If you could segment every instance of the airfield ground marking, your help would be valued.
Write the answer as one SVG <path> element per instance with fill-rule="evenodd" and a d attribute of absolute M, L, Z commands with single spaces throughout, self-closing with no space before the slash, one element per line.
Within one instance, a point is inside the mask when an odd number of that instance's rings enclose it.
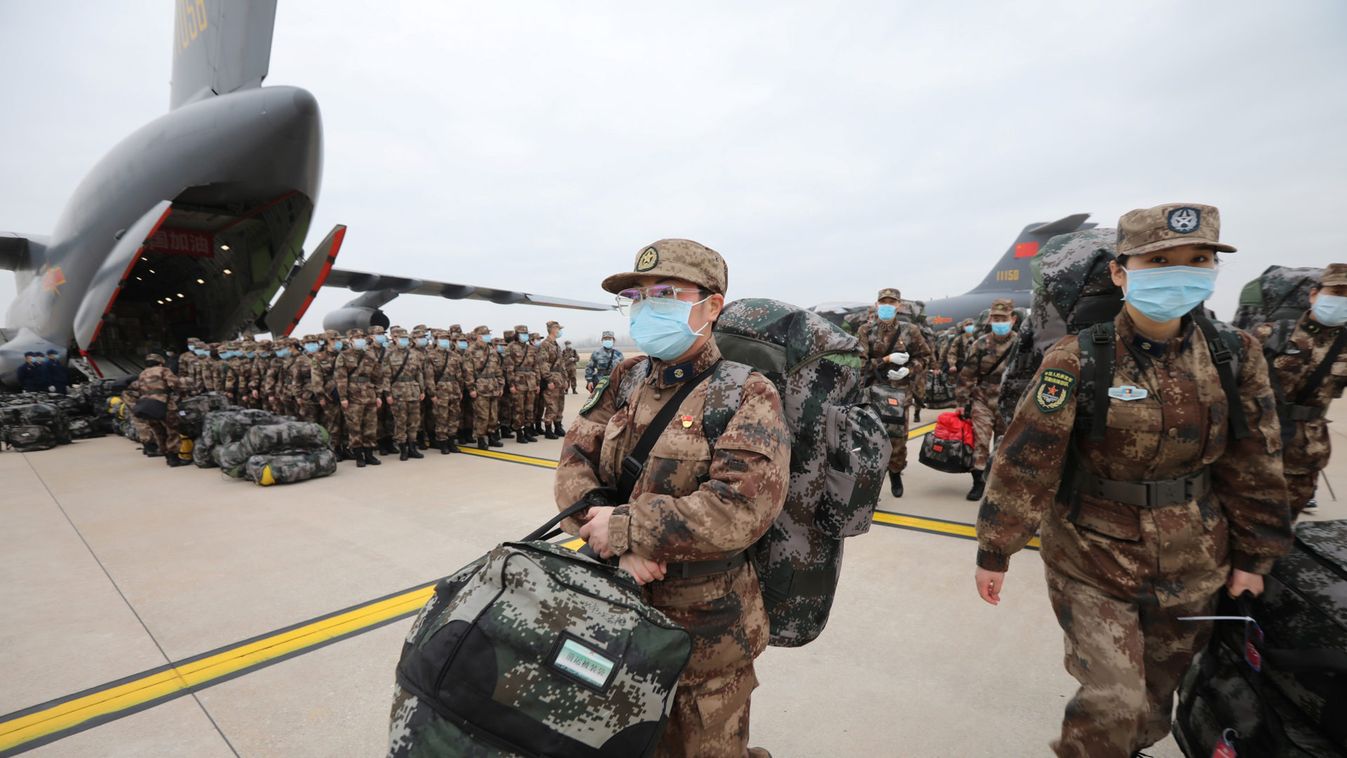
<path fill-rule="evenodd" d="M 417 613 L 433 593 L 434 582 L 413 587 L 310 620 L 25 709 L 0 717 L 0 756 L 13 755 L 255 671 L 259 669 L 409 617 Z M 874 522 L 885 526 L 975 540 L 975 526 L 967 523 L 882 511 L 875 513 Z M 494 451 L 464 450 L 477 456 L 540 467 L 556 468 L 557 461 Z M 934 423 L 910 431 L 909 440 L 930 432 Z M 577 550 L 583 543 L 577 538 L 559 544 Z M 1037 538 L 1028 547 L 1038 549 Z"/>

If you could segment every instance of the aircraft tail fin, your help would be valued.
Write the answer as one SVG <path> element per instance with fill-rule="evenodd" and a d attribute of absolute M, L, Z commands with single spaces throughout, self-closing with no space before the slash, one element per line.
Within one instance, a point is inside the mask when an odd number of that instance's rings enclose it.
<path fill-rule="evenodd" d="M 260 86 L 268 71 L 277 0 L 175 0 L 175 17 L 173 47 L 173 67 L 170 102 L 171 109 L 208 97 Z"/>
<path fill-rule="evenodd" d="M 1035 223 L 1026 225 L 983 281 L 970 292 L 1001 292 L 1024 291 L 1032 288 L 1032 276 L 1030 265 L 1046 241 L 1054 236 L 1097 226 L 1093 223 L 1086 223 L 1090 213 L 1079 213 L 1046 223 Z"/>

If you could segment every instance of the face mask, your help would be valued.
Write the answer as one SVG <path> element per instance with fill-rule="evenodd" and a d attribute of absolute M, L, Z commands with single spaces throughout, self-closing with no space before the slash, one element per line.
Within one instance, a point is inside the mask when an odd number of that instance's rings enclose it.
<path fill-rule="evenodd" d="M 963 328 L 965 333 L 970 334 L 974 334 L 976 330 L 976 325 L 968 325 Z"/>
<path fill-rule="evenodd" d="M 365 350 L 367 347 L 367 340 L 362 338 L 355 338 L 352 343 L 353 347 L 358 350 Z"/>
<path fill-rule="evenodd" d="M 415 341 L 417 347 L 424 348 L 428 346 L 429 342 L 428 338 L 417 338 Z"/>
<path fill-rule="evenodd" d="M 604 339 L 601 344 L 605 348 L 611 349 L 614 345 L 614 341 L 610 339 Z"/>
<path fill-rule="evenodd" d="M 342 341 L 337 340 L 332 343 L 332 348 L 334 352 L 340 352 L 344 346 Z"/>
<path fill-rule="evenodd" d="M 408 338 L 397 338 L 397 345 L 402 348 L 405 348 L 409 346 L 410 342 Z"/>
<path fill-rule="evenodd" d="M 1125 300 L 1130 303 L 1149 319 L 1159 322 L 1167 322 L 1181 317 L 1205 301 L 1214 291 L 1217 269 L 1182 266 L 1166 266 L 1159 268 L 1128 270 L 1126 275 Z"/>
<path fill-rule="evenodd" d="M 896 317 L 897 309 L 896 305 L 886 304 L 881 304 L 877 306 L 877 315 L 880 320 L 887 321 L 891 321 Z"/>
<path fill-rule="evenodd" d="M 320 349 L 320 345 L 318 343 L 314 343 L 305 343 L 304 348 L 306 352 L 311 354 L 316 352 Z"/>
<path fill-rule="evenodd" d="M 528 335 L 524 334 L 518 334 L 518 340 L 522 343 L 528 343 L 529 341 Z"/>
<path fill-rule="evenodd" d="M 254 351 L 249 351 L 244 354 L 246 358 L 252 359 L 256 357 L 256 352 Z"/>
<path fill-rule="evenodd" d="M 269 352 L 261 352 L 257 355 L 262 358 L 267 358 L 271 357 L 271 353 Z"/>
<path fill-rule="evenodd" d="M 490 334 L 485 334 L 479 336 L 480 341 L 484 343 L 490 343 L 491 339 Z"/>
<path fill-rule="evenodd" d="M 541 343 L 542 342 L 536 340 L 531 343 L 534 347 L 538 347 Z"/>
<path fill-rule="evenodd" d="M 1005 336 L 1009 334 L 1012 326 L 1010 322 L 992 322 L 990 325 L 993 334 L 997 336 Z"/>
<path fill-rule="evenodd" d="M 1341 326 L 1347 322 L 1347 297 L 1330 295 L 1321 292 L 1317 297 L 1312 307 L 1313 318 L 1322 325 L 1333 327 Z"/>
<path fill-rule="evenodd" d="M 555 339 L 561 340 L 564 336 L 564 330 L 558 330 L 557 334 L 555 335 Z"/>
<path fill-rule="evenodd" d="M 632 306 L 630 325 L 632 336 L 640 350 L 655 358 L 663 360 L 675 358 L 687 351 L 700 335 L 691 329 L 687 320 L 695 303 L 672 299 L 645 299 Z"/>
<path fill-rule="evenodd" d="M 276 351 L 276 356 L 280 358 L 284 358 L 290 355 L 290 349 L 281 349 Z"/>
<path fill-rule="evenodd" d="M 505 346 L 501 345 L 497 345 L 496 348 L 497 352 L 501 354 L 504 354 L 506 349 Z"/>
<path fill-rule="evenodd" d="M 374 337 L 374 341 L 380 346 L 386 346 L 388 342 L 388 337 L 383 334 L 375 334 Z"/>
<path fill-rule="evenodd" d="M 437 339 L 437 347 L 443 350 L 449 350 L 451 346 L 450 340 L 444 339 Z"/>

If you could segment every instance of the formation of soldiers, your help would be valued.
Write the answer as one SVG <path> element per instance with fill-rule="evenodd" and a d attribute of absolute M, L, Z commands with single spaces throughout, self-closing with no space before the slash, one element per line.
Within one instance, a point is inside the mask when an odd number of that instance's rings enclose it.
<path fill-rule="evenodd" d="M 353 460 L 360 466 L 381 464 L 377 454 L 397 454 L 402 461 L 423 458 L 422 450 L 437 448 L 442 455 L 460 451 L 459 444 L 475 444 L 481 450 L 502 446 L 507 437 L 520 444 L 564 436 L 561 420 L 565 392 L 577 393 L 576 371 L 580 356 L 569 341 L 561 342 L 563 325 L 551 320 L 542 334 L 520 324 L 495 334 L 484 324 L 466 332 L 459 324 L 443 329 L 424 326 L 358 329 L 269 340 L 241 340 L 212 344 L 193 338 L 179 361 L 179 395 L 188 396 L 205 392 L 222 392 L 232 403 L 322 424 L 332 436 L 340 460 Z M 591 362 L 614 364 L 611 332 L 604 335 L 609 347 L 598 350 Z"/>

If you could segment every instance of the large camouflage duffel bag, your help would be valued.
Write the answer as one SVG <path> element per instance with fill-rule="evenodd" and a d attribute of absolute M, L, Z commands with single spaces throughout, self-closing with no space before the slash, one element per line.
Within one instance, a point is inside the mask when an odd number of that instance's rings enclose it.
<path fill-rule="evenodd" d="M 807 644 L 819 635 L 826 624 L 839 579 L 844 539 L 869 531 L 892 450 L 884 426 L 863 395 L 859 341 L 818 314 L 775 300 L 746 299 L 727 304 L 715 326 L 716 341 L 727 361 L 708 380 L 708 392 L 725 400 L 721 412 L 706 412 L 702 427 L 712 447 L 738 407 L 739 393 L 750 367 L 774 383 L 781 397 L 784 417 L 792 439 L 789 488 L 781 514 L 749 552 L 759 578 L 770 623 L 770 645 L 793 647 Z"/>
<path fill-rule="evenodd" d="M 14 450 L 18 452 L 30 452 L 51 449 L 58 445 L 54 435 L 49 428 L 44 426 L 19 424 L 11 426 L 0 426 L 0 442 L 6 443 Z"/>
<path fill-rule="evenodd" d="M 1185 755 L 1207 758 L 1224 737 L 1240 756 L 1315 758 L 1347 755 L 1347 520 L 1299 523 L 1292 552 L 1280 560 L 1265 580 L 1265 592 L 1259 599 L 1237 603 L 1224 596 L 1220 615 L 1251 616 L 1259 626 L 1232 621 L 1218 621 L 1211 643 L 1186 674 L 1180 687 L 1174 733 Z"/>
<path fill-rule="evenodd" d="M 262 410 L 231 407 L 224 410 L 208 412 L 203 423 L 201 437 L 197 440 L 193 450 L 193 460 L 196 466 L 203 468 L 215 467 L 219 465 L 217 453 L 222 447 L 242 439 L 247 430 L 256 425 L 277 423 L 278 419 L 274 414 Z M 242 460 L 246 461 L 247 455 Z"/>
<path fill-rule="evenodd" d="M 866 391 L 866 397 L 871 407 L 882 423 L 887 437 L 891 440 L 904 437 L 907 430 L 906 407 L 912 395 L 908 387 L 893 387 L 882 384 L 873 384 Z"/>
<path fill-rule="evenodd" d="M 310 422 L 282 421 L 276 423 L 254 425 L 247 429 L 240 440 L 216 448 L 215 458 L 219 466 L 228 476 L 241 479 L 245 474 L 245 464 L 253 456 L 305 451 L 330 448 L 330 435 L 322 425 Z"/>
<path fill-rule="evenodd" d="M 1242 288 L 1236 313 L 1231 323 L 1238 328 L 1249 330 L 1261 323 L 1298 319 L 1310 308 L 1309 297 L 1310 290 L 1318 284 L 1323 269 L 1311 267 L 1289 267 L 1274 265 L 1269 267 L 1257 278 L 1250 281 Z"/>
<path fill-rule="evenodd" d="M 626 571 L 538 539 L 563 517 L 579 511 L 572 507 L 521 542 L 506 542 L 441 582 L 409 631 L 397 668 L 388 756 L 555 756 L 622 758 L 653 755 L 671 708 L 677 682 L 691 655 L 691 636 L 644 600 L 642 591 Z"/>
<path fill-rule="evenodd" d="M 68 444 L 72 441 L 67 414 L 56 405 L 49 403 L 29 403 L 25 404 L 0 407 L 0 425 L 11 426 L 34 426 L 46 428 L 57 444 Z"/>
<path fill-rule="evenodd" d="M 202 436 L 205 418 L 208 413 L 226 409 L 229 404 L 225 394 L 217 392 L 210 392 L 186 398 L 177 402 L 177 428 L 180 435 L 194 440 Z"/>
<path fill-rule="evenodd" d="M 923 406 L 927 408 L 938 409 L 950 407 L 954 404 L 954 380 L 945 370 L 931 369 L 925 372 L 926 389 L 922 401 Z"/>
<path fill-rule="evenodd" d="M 68 423 L 71 436 L 74 439 L 85 439 L 101 437 L 105 433 L 101 425 L 95 419 L 87 417 L 72 418 Z"/>
<path fill-rule="evenodd" d="M 258 484 L 265 486 L 300 482 L 328 476 L 334 473 L 337 467 L 336 455 L 329 449 L 321 448 L 316 450 L 272 455 L 255 455 L 249 458 L 245 465 L 245 477 Z"/>

